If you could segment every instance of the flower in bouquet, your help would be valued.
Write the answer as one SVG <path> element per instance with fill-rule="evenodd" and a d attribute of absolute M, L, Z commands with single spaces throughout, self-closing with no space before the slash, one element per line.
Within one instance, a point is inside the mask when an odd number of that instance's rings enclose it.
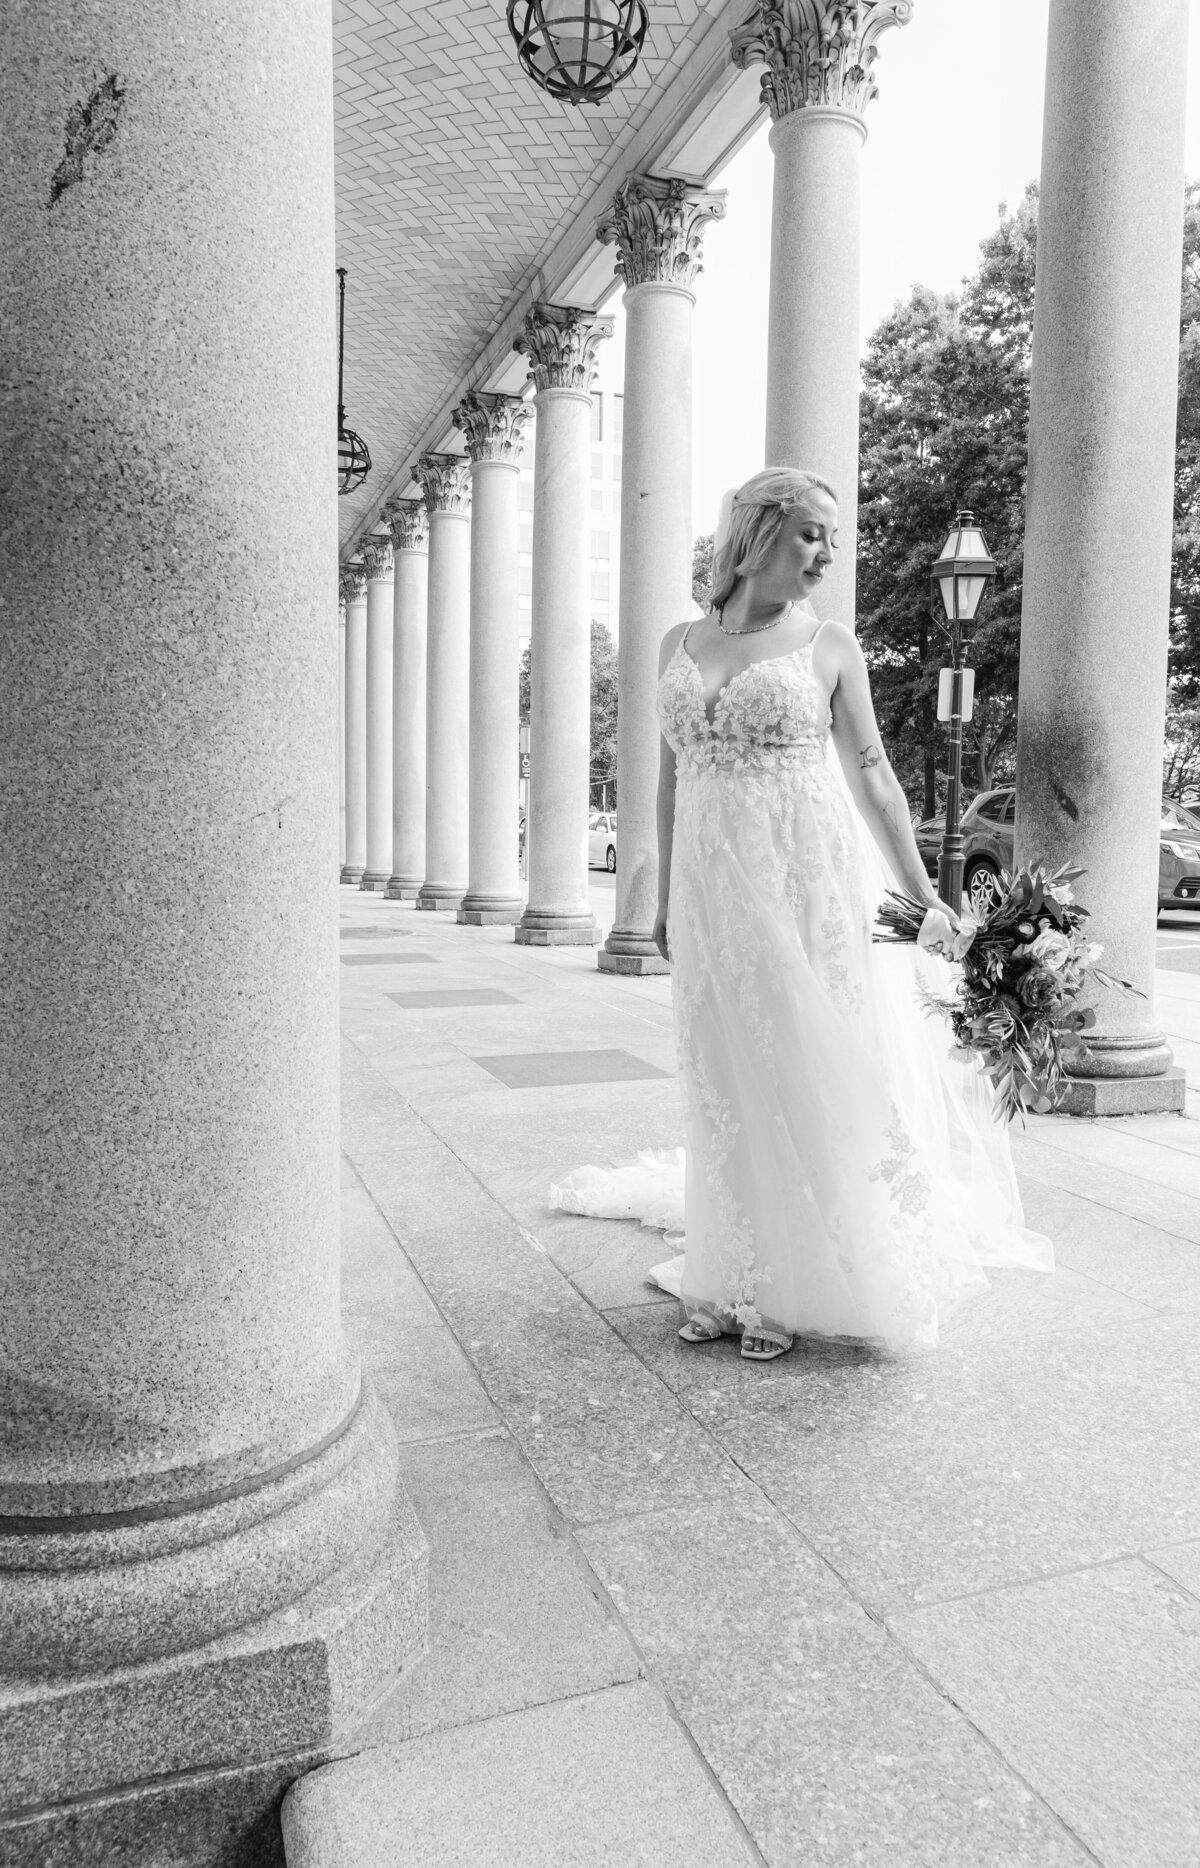
<path fill-rule="evenodd" d="M 972 930 L 964 952 L 960 940 L 954 946 L 961 969 L 949 997 L 925 991 L 926 1007 L 949 1018 L 958 1046 L 980 1057 L 983 1070 L 994 1086 L 997 1118 L 1008 1121 L 1030 1109 L 1041 1114 L 1051 1109 L 1072 1050 L 1096 1021 L 1094 1010 L 1074 1004 L 1088 980 L 1132 994 L 1138 989 L 1098 968 L 1103 948 L 1086 937 L 1087 910 L 1076 901 L 1072 885 L 1083 871 L 1065 867 L 1049 875 L 1043 865 L 1031 865 L 1002 878 L 1004 893 Z M 916 942 L 928 912 L 926 904 L 906 895 L 890 893 L 879 911 L 880 940 Z"/>

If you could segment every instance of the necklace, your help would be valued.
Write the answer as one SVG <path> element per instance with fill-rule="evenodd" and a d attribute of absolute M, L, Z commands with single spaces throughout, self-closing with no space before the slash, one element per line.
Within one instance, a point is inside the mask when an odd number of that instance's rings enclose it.
<path fill-rule="evenodd" d="M 789 616 L 795 604 L 790 601 L 780 615 L 768 621 L 745 626 L 741 629 L 728 629 L 723 622 L 723 610 L 717 611 L 717 621 L 719 629 L 728 636 L 735 637 L 749 633 L 755 633 L 776 627 Z"/>

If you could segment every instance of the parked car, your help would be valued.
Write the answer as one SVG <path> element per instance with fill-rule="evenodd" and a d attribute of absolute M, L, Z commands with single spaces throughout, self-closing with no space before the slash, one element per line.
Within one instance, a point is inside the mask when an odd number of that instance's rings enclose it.
<path fill-rule="evenodd" d="M 998 899 L 1000 872 L 1013 870 L 1015 789 L 1006 787 L 979 794 L 963 812 L 964 862 L 963 903 L 982 914 Z M 1200 814 L 1164 796 L 1160 823 L 1159 908 L 1200 905 Z M 936 879 L 945 819 L 944 812 L 915 826 L 915 837 L 928 873 Z"/>
<path fill-rule="evenodd" d="M 613 873 L 616 868 L 616 813 L 592 811 L 589 818 L 588 851 L 589 867 L 602 867 Z"/>

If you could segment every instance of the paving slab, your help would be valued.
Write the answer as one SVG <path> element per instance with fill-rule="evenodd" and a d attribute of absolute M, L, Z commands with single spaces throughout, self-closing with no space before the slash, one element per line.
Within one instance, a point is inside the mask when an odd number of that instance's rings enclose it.
<path fill-rule="evenodd" d="M 918 1673 L 880 1625 L 864 1613 L 781 1513 L 744 1495 L 718 1509 L 693 1505 L 588 1529 L 580 1539 L 645 1654 L 766 1859 L 780 1868 L 966 1868 L 1081 1868 L 1089 1859 L 1049 1808 L 1022 1783 L 954 1707 Z"/>
<path fill-rule="evenodd" d="M 282 1821 L 288 1868 L 608 1868 L 749 1868 L 757 1857 L 676 1722 L 650 1685 L 628 1685 L 414 1740 L 324 1767 L 298 1782 L 285 1799 Z"/>
<path fill-rule="evenodd" d="M 808 1345 L 764 1369 L 747 1369 L 727 1342 L 691 1349 L 677 1341 L 670 1319 L 656 1309 L 637 1309 L 619 1318 L 622 1333 L 745 1473 L 781 1507 L 861 1599 L 884 1612 L 1200 1536 L 1200 1345 L 1192 1318 L 1164 1319 L 1001 1343 L 949 1348 L 909 1362 Z"/>
<path fill-rule="evenodd" d="M 1073 1271 L 1164 1313 L 1195 1312 L 1200 1306 L 1200 1245 L 1048 1183 L 1025 1180 L 1023 1191 L 1028 1222 L 1053 1238 L 1059 1275 Z"/>
<path fill-rule="evenodd" d="M 897 1619 L 898 1636 L 1011 1765 L 1055 1808 L 1105 1868 L 1194 1868 L 1200 1857 L 1200 1602 L 1139 1561 L 1129 1561 L 923 1610 Z"/>
<path fill-rule="evenodd" d="M 565 1516 L 576 1523 L 726 1487 L 738 1477 L 730 1461 L 650 1371 L 629 1354 L 624 1341 L 559 1272 L 533 1236 L 518 1226 L 447 1148 L 436 1158 L 389 1145 L 389 1111 L 402 1100 L 358 1053 L 347 1058 L 344 1070 L 351 1092 L 345 1108 L 345 1149 L 434 1301 L 469 1356 L 488 1394 Z"/>
<path fill-rule="evenodd" d="M 401 1447 L 401 1477 L 429 1542 L 429 1655 L 376 1711 L 363 1738 L 371 1747 L 537 1704 L 566 1698 L 639 1677 L 641 1663 L 624 1627 L 607 1602 L 515 1442 L 502 1428 L 464 1439 Z"/>
<path fill-rule="evenodd" d="M 534 1088 L 584 1083 L 621 1082 L 662 1077 L 671 1074 L 621 1049 L 582 1048 L 577 1050 L 475 1055 L 473 1061 L 511 1088 Z"/>
<path fill-rule="evenodd" d="M 1200 1540 L 1171 1547 L 1156 1549 L 1146 1552 L 1146 1560 L 1179 1583 L 1192 1595 L 1200 1600 Z"/>

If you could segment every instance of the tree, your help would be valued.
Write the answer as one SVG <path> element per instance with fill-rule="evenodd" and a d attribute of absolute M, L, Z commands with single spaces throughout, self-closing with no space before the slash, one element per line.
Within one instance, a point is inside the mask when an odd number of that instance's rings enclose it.
<path fill-rule="evenodd" d="M 700 535 L 694 540 L 692 567 L 692 598 L 701 608 L 705 608 L 711 596 L 714 549 L 714 534 Z"/>
<path fill-rule="evenodd" d="M 610 795 L 610 806 L 615 797 L 617 724 L 617 655 L 611 634 L 607 627 L 592 620 L 590 628 L 590 660 L 591 680 L 589 785 L 592 802 L 599 800 L 603 786 L 607 785 Z M 531 642 L 523 650 L 519 672 L 519 717 L 521 725 L 529 725 L 530 716 Z M 537 749 L 530 748 L 535 759 Z"/>
<path fill-rule="evenodd" d="M 938 670 L 946 660 L 946 641 L 929 614 L 929 572 L 959 506 L 972 508 L 1002 569 L 971 646 L 977 691 L 975 719 L 963 732 L 980 789 L 1010 774 L 1015 738 L 1037 194 L 1032 183 L 1013 215 L 1002 206 L 999 228 L 982 244 L 979 270 L 959 294 L 939 294 L 919 286 L 874 331 L 863 366 L 859 531 L 859 634 L 869 663 L 881 726 L 901 783 L 927 816 L 934 814 L 944 738 L 935 720 Z"/>
<path fill-rule="evenodd" d="M 1188 184 L 1185 200 L 1176 444 L 1168 708 L 1168 736 L 1170 740 L 1172 710 L 1186 713 L 1200 702 L 1200 183 Z"/>

